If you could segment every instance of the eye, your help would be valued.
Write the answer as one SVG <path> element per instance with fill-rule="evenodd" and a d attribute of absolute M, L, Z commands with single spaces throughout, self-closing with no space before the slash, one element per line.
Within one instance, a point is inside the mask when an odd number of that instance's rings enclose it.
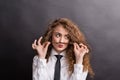
<path fill-rule="evenodd" d="M 69 37 L 68 35 L 67 35 L 65 35 L 65 39 L 67 39 L 68 41 Z"/>
<path fill-rule="evenodd" d="M 57 38 L 61 36 L 61 34 L 60 33 L 56 33 L 56 36 Z"/>

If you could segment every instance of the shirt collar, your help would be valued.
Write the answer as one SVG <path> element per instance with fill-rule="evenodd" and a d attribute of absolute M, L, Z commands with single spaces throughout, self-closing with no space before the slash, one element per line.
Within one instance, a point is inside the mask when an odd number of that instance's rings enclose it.
<path fill-rule="evenodd" d="M 57 55 L 58 55 L 58 53 L 54 50 L 56 49 L 52 48 L 51 53 L 52 56 Z M 60 53 L 59 54 L 65 56 L 66 52 L 67 51 L 63 51 Z"/>

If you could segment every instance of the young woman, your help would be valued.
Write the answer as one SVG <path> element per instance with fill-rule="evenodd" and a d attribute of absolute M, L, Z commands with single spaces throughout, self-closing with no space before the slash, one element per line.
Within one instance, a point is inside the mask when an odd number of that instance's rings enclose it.
<path fill-rule="evenodd" d="M 37 40 L 36 39 L 32 45 L 32 48 L 37 51 L 38 55 L 35 56 L 33 60 L 33 80 L 86 80 L 88 73 L 92 76 L 94 75 L 94 74 L 91 67 L 90 62 L 90 48 L 83 34 L 80 30 L 78 26 L 70 20 L 66 18 L 60 18 L 53 21 L 53 22 L 48 25 L 48 29 L 44 35 Z M 55 76 L 57 73 L 55 72 L 56 64 L 57 59 L 55 55 L 62 55 L 62 56 L 60 60 L 60 71 L 58 71 L 60 77 L 55 78 Z"/>

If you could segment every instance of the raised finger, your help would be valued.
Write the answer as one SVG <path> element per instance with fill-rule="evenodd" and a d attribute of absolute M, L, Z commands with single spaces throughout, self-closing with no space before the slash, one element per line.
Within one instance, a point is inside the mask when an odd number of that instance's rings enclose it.
<path fill-rule="evenodd" d="M 81 48 L 76 42 L 76 48 L 79 49 Z"/>
<path fill-rule="evenodd" d="M 32 44 L 32 48 L 35 49 L 35 44 Z"/>
<path fill-rule="evenodd" d="M 38 45 L 41 45 L 42 36 L 41 36 L 38 41 Z"/>
<path fill-rule="evenodd" d="M 33 44 L 37 45 L 36 44 L 37 40 L 35 39 Z"/>
<path fill-rule="evenodd" d="M 36 38 L 33 44 L 32 43 L 32 48 L 35 49 L 36 45 L 36 40 L 37 42 Z"/>
<path fill-rule="evenodd" d="M 73 43 L 74 47 L 74 50 L 78 48 L 77 47 L 76 44 L 78 43 Z"/>
<path fill-rule="evenodd" d="M 87 47 L 86 53 L 89 53 L 89 49 Z"/>

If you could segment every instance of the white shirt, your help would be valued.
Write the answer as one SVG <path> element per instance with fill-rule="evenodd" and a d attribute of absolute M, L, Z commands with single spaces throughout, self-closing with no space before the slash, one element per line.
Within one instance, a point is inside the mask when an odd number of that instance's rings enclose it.
<path fill-rule="evenodd" d="M 50 61 L 46 62 L 46 59 L 42 59 L 37 57 L 39 56 L 35 56 L 33 59 L 33 80 L 54 80 L 54 73 L 55 65 L 57 58 L 54 56 L 58 54 L 53 48 L 51 51 L 51 56 L 50 54 L 49 60 Z M 62 79 L 60 80 L 86 80 L 87 75 L 88 73 L 88 71 L 84 71 L 83 73 L 83 65 L 81 64 L 74 64 L 74 70 L 71 76 L 69 76 L 68 71 L 68 64 L 66 62 L 65 55 L 65 51 L 64 51 L 61 53 L 59 54 L 64 56 L 61 58 L 61 71 L 60 75 L 61 74 L 60 78 Z"/>

